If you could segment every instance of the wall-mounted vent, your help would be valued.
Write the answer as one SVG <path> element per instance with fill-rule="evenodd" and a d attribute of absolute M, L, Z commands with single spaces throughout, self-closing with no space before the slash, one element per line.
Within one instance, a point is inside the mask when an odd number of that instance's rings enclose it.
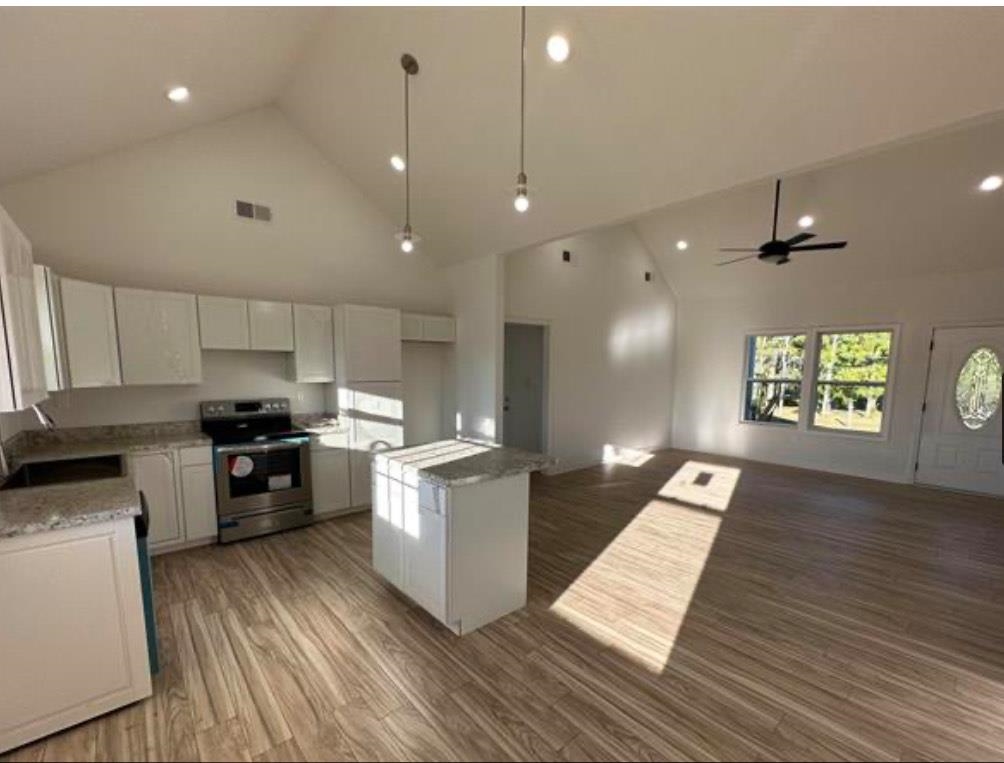
<path fill-rule="evenodd" d="M 571 252 L 565 249 L 562 253 L 562 258 L 564 262 L 570 262 L 571 260 Z"/>
<path fill-rule="evenodd" d="M 271 208 L 265 205 L 239 200 L 235 201 L 235 210 L 238 217 L 268 222 L 272 220 L 272 215 Z"/>
<path fill-rule="evenodd" d="M 650 282 L 652 279 L 652 273 L 650 272 L 645 272 L 644 277 L 646 282 Z"/>

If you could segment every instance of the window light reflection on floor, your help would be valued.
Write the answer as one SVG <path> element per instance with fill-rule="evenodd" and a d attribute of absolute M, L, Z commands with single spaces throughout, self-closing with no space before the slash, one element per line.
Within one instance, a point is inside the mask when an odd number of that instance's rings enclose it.
<path fill-rule="evenodd" d="M 639 467 L 643 465 L 650 460 L 653 456 L 651 452 L 613 445 L 608 443 L 603 446 L 603 452 L 602 461 L 606 464 L 615 464 Z"/>
<path fill-rule="evenodd" d="M 685 464 L 659 489 L 659 495 L 648 502 L 550 607 L 550 611 L 603 644 L 655 673 L 661 673 L 667 665 L 740 474 L 739 469 L 692 461 Z"/>

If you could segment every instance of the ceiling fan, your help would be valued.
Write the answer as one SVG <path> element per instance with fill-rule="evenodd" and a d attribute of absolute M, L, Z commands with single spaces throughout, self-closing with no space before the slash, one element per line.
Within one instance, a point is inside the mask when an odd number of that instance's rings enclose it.
<path fill-rule="evenodd" d="M 764 243 L 757 248 L 720 248 L 720 252 L 743 252 L 750 253 L 738 258 L 727 260 L 715 264 L 719 266 L 728 265 L 756 257 L 760 260 L 778 265 L 782 265 L 789 262 L 790 254 L 794 252 L 841 249 L 847 246 L 847 241 L 832 242 L 803 245 L 802 243 L 816 237 L 812 232 L 803 232 L 785 240 L 778 240 L 777 235 L 777 228 L 780 197 L 781 182 L 779 178 L 776 182 L 771 240 Z"/>

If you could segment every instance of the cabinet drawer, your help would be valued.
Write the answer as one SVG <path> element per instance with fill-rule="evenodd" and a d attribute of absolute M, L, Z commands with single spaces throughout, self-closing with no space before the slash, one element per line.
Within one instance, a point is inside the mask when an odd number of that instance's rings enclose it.
<path fill-rule="evenodd" d="M 212 448 L 209 446 L 198 446 L 180 449 L 180 461 L 182 466 L 208 465 L 212 465 Z"/>

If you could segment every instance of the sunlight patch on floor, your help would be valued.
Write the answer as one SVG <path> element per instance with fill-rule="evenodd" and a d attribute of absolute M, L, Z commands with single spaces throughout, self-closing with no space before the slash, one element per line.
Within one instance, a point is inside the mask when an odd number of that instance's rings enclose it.
<path fill-rule="evenodd" d="M 638 467 L 642 466 L 652 458 L 654 454 L 650 452 L 614 445 L 608 443 L 603 446 L 603 452 L 602 461 L 606 464 L 617 464 Z"/>
<path fill-rule="evenodd" d="M 685 504 L 702 507 L 723 512 L 727 510 L 741 473 L 739 468 L 723 466 L 704 462 L 688 461 L 659 490 L 659 496 L 666 499 L 679 501 Z"/>
<path fill-rule="evenodd" d="M 713 544 L 722 518 L 713 514 L 657 498 L 649 502 L 551 606 L 550 611 L 598 641 L 655 673 L 661 673 L 667 664 Z"/>

